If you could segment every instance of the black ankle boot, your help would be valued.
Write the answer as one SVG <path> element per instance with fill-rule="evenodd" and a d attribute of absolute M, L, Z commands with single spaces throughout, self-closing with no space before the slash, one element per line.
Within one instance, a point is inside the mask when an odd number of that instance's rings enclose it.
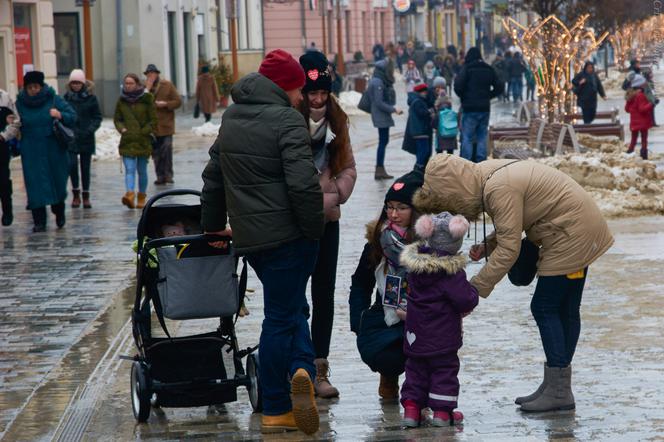
<path fill-rule="evenodd" d="M 34 222 L 33 232 L 44 232 L 46 229 L 46 222 L 47 218 L 46 213 L 46 207 L 36 209 L 32 209 L 33 222 Z"/>
<path fill-rule="evenodd" d="M 66 203 L 62 202 L 51 206 L 51 209 L 52 213 L 56 216 L 56 224 L 58 228 L 60 228 L 64 227 L 66 221 L 65 214 L 65 204 Z"/>

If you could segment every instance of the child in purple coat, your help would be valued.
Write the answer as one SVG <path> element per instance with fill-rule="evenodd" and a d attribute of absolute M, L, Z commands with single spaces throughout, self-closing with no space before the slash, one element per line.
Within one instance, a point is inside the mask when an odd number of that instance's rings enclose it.
<path fill-rule="evenodd" d="M 401 402 L 404 408 L 404 425 L 408 427 L 418 427 L 421 420 L 421 410 L 427 407 L 433 409 L 433 426 L 451 425 L 462 421 L 463 413 L 455 411 L 459 390 L 458 373 L 460 365 L 457 353 L 462 345 L 462 317 L 471 312 L 478 303 L 478 291 L 467 281 L 465 272 L 466 258 L 458 253 L 469 226 L 468 220 L 459 215 L 453 216 L 446 211 L 436 215 L 426 215 L 419 218 L 415 226 L 416 234 L 423 240 L 405 247 L 399 260 L 408 272 L 408 303 L 405 327 L 404 352 L 407 358 L 405 369 L 406 379 L 401 391 Z"/>

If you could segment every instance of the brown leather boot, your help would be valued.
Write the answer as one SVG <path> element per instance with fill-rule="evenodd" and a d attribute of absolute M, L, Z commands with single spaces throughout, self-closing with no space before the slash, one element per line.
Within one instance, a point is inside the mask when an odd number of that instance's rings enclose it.
<path fill-rule="evenodd" d="M 291 431 L 297 431 L 298 428 L 295 422 L 294 413 L 291 411 L 284 414 L 275 416 L 269 415 L 263 415 L 261 419 L 261 432 L 265 434 L 276 433 Z"/>
<path fill-rule="evenodd" d="M 78 189 L 72 189 L 73 197 L 71 205 L 72 208 L 79 208 L 81 204 L 80 194 L 80 190 Z"/>
<path fill-rule="evenodd" d="M 127 191 L 123 197 L 122 198 L 122 203 L 126 206 L 131 209 L 135 208 L 135 193 L 132 191 Z"/>
<path fill-rule="evenodd" d="M 374 179 L 377 180 L 389 179 L 393 179 L 394 177 L 393 176 L 388 174 L 383 166 L 376 166 L 375 171 Z"/>
<path fill-rule="evenodd" d="M 135 207 L 139 209 L 141 209 L 145 206 L 146 200 L 146 196 L 148 196 L 144 193 L 140 192 L 138 194 L 136 206 Z"/>
<path fill-rule="evenodd" d="M 299 368 L 292 377 L 291 382 L 291 399 L 293 410 L 293 415 L 298 429 L 306 434 L 310 435 L 316 433 L 319 428 L 319 416 L 316 404 L 313 384 L 306 370 Z"/>
<path fill-rule="evenodd" d="M 88 209 L 92 208 L 90 200 L 90 192 L 88 191 L 83 191 L 82 194 L 83 203 L 83 207 L 84 209 Z"/>
<path fill-rule="evenodd" d="M 328 359 L 321 358 L 313 360 L 316 367 L 316 376 L 314 384 L 316 395 L 322 398 L 334 398 L 339 396 L 339 391 L 329 382 L 329 364 L 327 360 Z"/>
<path fill-rule="evenodd" d="M 399 391 L 398 376 L 387 376 L 380 374 L 379 396 L 383 399 L 391 400 L 398 399 L 399 395 Z"/>

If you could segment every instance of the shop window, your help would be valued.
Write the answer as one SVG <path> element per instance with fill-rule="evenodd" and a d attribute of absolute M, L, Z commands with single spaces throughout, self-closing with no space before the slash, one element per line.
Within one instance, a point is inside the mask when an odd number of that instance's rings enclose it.
<path fill-rule="evenodd" d="M 54 28 L 56 49 L 57 65 L 57 75 L 68 76 L 72 70 L 82 67 L 81 44 L 79 21 L 79 17 L 77 13 L 54 13 Z"/>

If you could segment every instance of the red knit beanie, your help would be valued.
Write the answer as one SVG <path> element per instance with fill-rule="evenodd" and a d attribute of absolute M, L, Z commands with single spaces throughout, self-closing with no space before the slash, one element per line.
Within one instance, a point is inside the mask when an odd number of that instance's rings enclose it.
<path fill-rule="evenodd" d="M 260 66 L 259 73 L 270 79 L 282 89 L 288 91 L 302 88 L 305 84 L 305 73 L 299 62 L 294 59 L 291 54 L 281 49 L 277 49 L 267 54 Z"/>

